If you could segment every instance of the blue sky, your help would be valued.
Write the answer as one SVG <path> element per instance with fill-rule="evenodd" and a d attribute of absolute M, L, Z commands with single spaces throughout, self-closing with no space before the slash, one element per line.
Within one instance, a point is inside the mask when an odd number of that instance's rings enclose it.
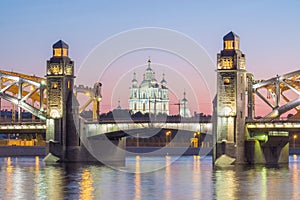
<path fill-rule="evenodd" d="M 231 30 L 237 33 L 241 38 L 241 49 L 246 54 L 247 64 L 247 70 L 253 73 L 257 79 L 265 79 L 275 75 L 297 70 L 300 65 L 300 49 L 300 21 L 300 2 L 295 0 L 283 1 L 259 0 L 249 1 L 211 1 L 189 0 L 185 1 L 173 0 L 160 1 L 156 0 L 147 1 L 63 1 L 23 1 L 22 0 L 1 1 L 0 12 L 0 42 L 1 46 L 0 55 L 0 69 L 9 70 L 44 76 L 46 61 L 52 54 L 51 45 L 61 38 L 70 45 L 70 56 L 75 60 L 77 70 L 92 49 L 101 42 L 110 36 L 129 29 L 145 27 L 160 27 L 172 29 L 188 35 L 204 47 L 215 63 L 217 53 L 222 49 L 222 37 Z"/>

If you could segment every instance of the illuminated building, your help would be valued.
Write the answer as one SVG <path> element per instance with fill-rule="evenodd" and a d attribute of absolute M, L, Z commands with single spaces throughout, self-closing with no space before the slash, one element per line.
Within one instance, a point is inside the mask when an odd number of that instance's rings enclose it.
<path fill-rule="evenodd" d="M 183 117 L 191 117 L 191 113 L 188 107 L 187 108 L 188 100 L 186 98 L 186 92 L 184 92 L 184 96 L 182 100 L 180 102 L 180 116 Z"/>
<path fill-rule="evenodd" d="M 246 75 L 247 73 L 245 69 L 245 55 L 239 50 L 240 38 L 235 33 L 230 32 L 223 37 L 223 50 L 218 54 L 217 61 L 217 99 L 216 97 L 214 112 L 218 114 L 216 120 L 217 124 L 216 129 L 217 147 L 216 158 L 224 154 L 229 156 L 235 158 L 237 163 L 243 162 L 244 158 L 244 146 L 245 106 L 246 108 L 245 93 L 247 84 Z"/>
<path fill-rule="evenodd" d="M 131 86 L 130 91 L 129 108 L 132 113 L 140 112 L 144 114 L 146 113 L 159 114 L 159 113 L 164 114 L 169 114 L 169 103 L 167 83 L 164 77 L 164 73 L 160 85 L 157 81 L 155 77 L 155 73 L 151 67 L 151 62 L 149 58 L 148 62 L 148 66 L 145 73 L 142 81 L 139 86 L 136 77 L 136 72 L 134 75 Z"/>

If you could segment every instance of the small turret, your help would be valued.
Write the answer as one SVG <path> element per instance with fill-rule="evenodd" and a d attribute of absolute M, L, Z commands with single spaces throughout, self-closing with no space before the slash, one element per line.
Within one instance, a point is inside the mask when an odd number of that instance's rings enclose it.
<path fill-rule="evenodd" d="M 224 50 L 239 50 L 239 46 L 240 40 L 239 36 L 235 34 L 235 33 L 231 31 L 232 32 L 230 32 L 226 35 L 223 37 L 224 45 Z"/>
<path fill-rule="evenodd" d="M 138 86 L 138 82 L 136 78 L 136 74 L 134 71 L 132 82 L 132 88 L 137 88 Z"/>
<path fill-rule="evenodd" d="M 164 89 L 168 88 L 167 87 L 167 81 L 165 79 L 165 75 L 163 72 L 163 77 L 161 81 L 161 87 Z"/>
<path fill-rule="evenodd" d="M 52 47 L 53 47 L 53 57 L 68 57 L 68 51 L 69 47 L 68 44 L 67 44 L 61 40 L 59 40 L 59 41 L 55 43 Z"/>

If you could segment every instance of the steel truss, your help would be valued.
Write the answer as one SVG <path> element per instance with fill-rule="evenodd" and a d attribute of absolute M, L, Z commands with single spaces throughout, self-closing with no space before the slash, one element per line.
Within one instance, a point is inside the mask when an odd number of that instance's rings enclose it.
<path fill-rule="evenodd" d="M 255 96 L 259 97 L 266 105 L 273 110 L 265 116 L 263 116 L 260 120 L 269 120 L 277 119 L 283 114 L 292 109 L 295 109 L 296 113 L 292 118 L 298 118 L 300 115 L 300 111 L 298 107 L 300 104 L 300 70 L 298 70 L 293 72 L 282 75 L 281 76 L 277 75 L 277 76 L 267 80 L 259 80 L 261 81 L 254 80 L 253 75 L 249 74 L 248 75 L 248 118 L 254 119 L 255 115 Z M 292 97 L 288 96 L 287 93 L 292 93 L 293 93 Z"/>
<path fill-rule="evenodd" d="M 4 99 L 18 106 L 18 110 L 19 114 L 18 117 L 21 122 L 21 108 L 22 108 L 43 120 L 46 120 L 46 115 L 45 111 L 46 101 L 45 94 L 46 84 L 46 80 L 43 78 L 32 76 L 27 75 L 19 73 L 0 70 L 0 98 Z"/>
<path fill-rule="evenodd" d="M 75 86 L 74 89 L 74 94 L 77 99 L 79 98 L 77 97 L 79 93 L 84 95 L 89 98 L 87 100 L 80 108 L 79 106 L 79 114 L 81 114 L 92 102 L 93 104 L 92 108 L 93 110 L 93 120 L 97 121 L 99 116 L 100 108 L 100 103 L 102 99 L 101 90 L 102 83 L 96 82 L 93 88 L 84 86 L 83 85 Z"/>

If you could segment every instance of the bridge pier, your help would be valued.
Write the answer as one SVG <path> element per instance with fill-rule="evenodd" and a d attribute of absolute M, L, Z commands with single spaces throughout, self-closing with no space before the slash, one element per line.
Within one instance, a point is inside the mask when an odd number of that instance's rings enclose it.
<path fill-rule="evenodd" d="M 287 139 L 285 138 L 269 138 L 270 142 L 269 140 L 267 143 L 254 139 L 245 141 L 245 146 L 247 163 L 252 164 L 288 164 L 289 160 L 288 161 L 289 155 L 289 144 Z"/>

